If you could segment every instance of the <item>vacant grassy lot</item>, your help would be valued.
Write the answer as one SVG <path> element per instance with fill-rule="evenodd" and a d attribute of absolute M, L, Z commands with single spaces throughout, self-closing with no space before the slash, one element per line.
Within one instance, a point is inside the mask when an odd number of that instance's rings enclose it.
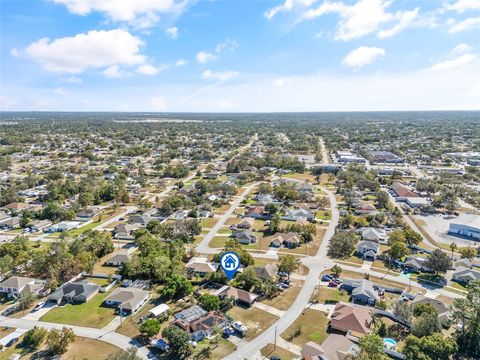
<path fill-rule="evenodd" d="M 246 339 L 248 342 L 257 336 L 274 323 L 277 319 L 277 317 L 266 312 L 262 310 L 255 308 L 246 309 L 235 306 L 226 313 L 236 321 L 242 321 L 248 329 Z"/>
<path fill-rule="evenodd" d="M 68 350 L 63 356 L 62 354 L 62 359 L 69 360 L 85 359 L 94 360 L 102 360 L 106 359 L 109 355 L 120 351 L 120 349 L 108 343 L 97 340 L 86 338 L 80 337 L 76 337 L 74 342 L 69 345 Z"/>
<path fill-rule="evenodd" d="M 227 236 L 216 236 L 210 241 L 209 246 L 211 248 L 222 248 L 224 247 L 226 242 L 229 237 Z"/>
<path fill-rule="evenodd" d="M 217 218 L 206 218 L 202 220 L 202 228 L 211 228 L 217 223 L 219 219 Z"/>
<path fill-rule="evenodd" d="M 278 346 L 277 346 L 275 350 L 274 349 L 274 345 L 272 344 L 268 344 L 267 346 L 262 349 L 261 350 L 261 355 L 268 359 L 269 359 L 276 355 L 277 356 L 283 360 L 291 360 L 296 359 L 299 357 L 285 349 Z"/>
<path fill-rule="evenodd" d="M 232 343 L 226 339 L 220 338 L 218 345 L 212 345 L 208 339 L 201 341 L 198 345 L 195 350 L 195 354 L 193 355 L 193 359 L 197 358 L 196 353 L 197 355 L 204 347 L 210 346 L 211 351 L 210 355 L 207 359 L 214 360 L 221 360 L 229 354 L 236 350 L 236 346 Z"/>
<path fill-rule="evenodd" d="M 111 292 L 111 291 L 104 293 L 100 293 L 96 295 L 91 300 L 86 303 L 76 305 L 68 304 L 64 306 L 54 308 L 44 315 L 40 320 L 42 321 L 65 324 L 82 326 L 100 328 L 104 327 L 115 318 L 114 309 L 102 305 L 103 301 Z"/>
<path fill-rule="evenodd" d="M 329 301 L 346 302 L 350 301 L 349 300 L 349 296 L 347 293 L 336 288 L 330 288 L 324 286 L 318 287 L 317 288 L 316 294 L 316 299 L 318 303 L 325 303 Z"/>
<path fill-rule="evenodd" d="M 303 282 L 301 281 L 292 281 L 290 287 L 286 290 L 280 293 L 272 299 L 266 300 L 262 302 L 276 308 L 280 310 L 287 310 L 296 299 L 301 289 Z"/>
<path fill-rule="evenodd" d="M 327 331 L 328 322 L 327 315 L 324 313 L 316 310 L 306 309 L 295 321 L 281 336 L 282 338 L 299 346 L 302 346 L 309 341 L 313 341 L 317 343 L 321 343 L 328 336 Z"/>

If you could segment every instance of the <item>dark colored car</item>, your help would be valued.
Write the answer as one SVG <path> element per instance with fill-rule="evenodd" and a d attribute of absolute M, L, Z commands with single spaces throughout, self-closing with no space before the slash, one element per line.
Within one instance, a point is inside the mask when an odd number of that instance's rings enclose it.
<path fill-rule="evenodd" d="M 10 340 L 6 345 L 6 347 L 9 347 L 15 344 L 18 340 L 18 338 L 14 338 Z"/>

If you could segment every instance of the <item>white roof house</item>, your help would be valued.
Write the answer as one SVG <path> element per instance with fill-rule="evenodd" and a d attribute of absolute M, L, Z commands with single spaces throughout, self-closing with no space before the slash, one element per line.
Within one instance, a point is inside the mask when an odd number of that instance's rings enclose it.
<path fill-rule="evenodd" d="M 149 312 L 152 316 L 157 317 L 166 312 L 170 309 L 168 305 L 163 303 L 149 310 Z"/>
<path fill-rule="evenodd" d="M 363 240 L 372 241 L 382 243 L 386 243 L 387 241 L 387 235 L 384 229 L 368 227 L 363 230 L 361 234 Z"/>

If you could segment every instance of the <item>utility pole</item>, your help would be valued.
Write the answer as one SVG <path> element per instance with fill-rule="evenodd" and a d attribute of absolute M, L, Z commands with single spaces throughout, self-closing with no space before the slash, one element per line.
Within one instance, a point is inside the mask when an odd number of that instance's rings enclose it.
<path fill-rule="evenodd" d="M 274 341 L 274 350 L 273 348 L 274 352 L 276 350 L 277 342 L 277 326 L 275 326 Z"/>

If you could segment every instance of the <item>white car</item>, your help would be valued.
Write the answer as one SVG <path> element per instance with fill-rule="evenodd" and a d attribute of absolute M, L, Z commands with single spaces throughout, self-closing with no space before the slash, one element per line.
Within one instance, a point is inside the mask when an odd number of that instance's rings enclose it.
<path fill-rule="evenodd" d="M 237 321 L 233 323 L 232 326 L 233 329 L 238 332 L 244 337 L 248 329 L 247 328 L 241 321 Z"/>
<path fill-rule="evenodd" d="M 39 303 L 33 307 L 32 312 L 35 312 L 42 308 L 45 304 L 46 302 L 44 301 Z"/>

